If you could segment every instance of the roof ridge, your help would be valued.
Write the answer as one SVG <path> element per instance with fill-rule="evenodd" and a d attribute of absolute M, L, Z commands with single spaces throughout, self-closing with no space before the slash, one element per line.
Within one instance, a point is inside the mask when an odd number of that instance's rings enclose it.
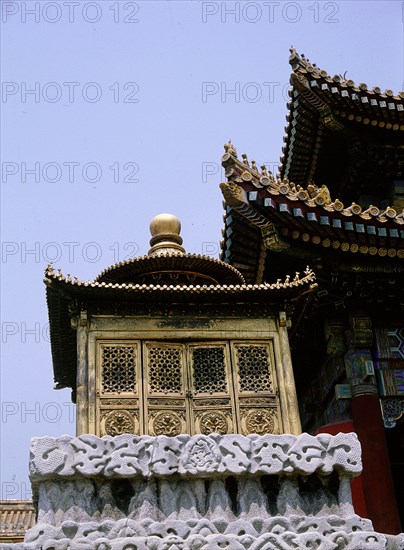
<path fill-rule="evenodd" d="M 364 220 L 374 218 L 381 223 L 385 223 L 390 220 L 398 224 L 404 224 L 404 208 L 401 212 L 390 206 L 381 211 L 376 205 L 370 205 L 364 211 L 359 204 L 354 202 L 348 207 L 338 198 L 332 198 L 329 188 L 324 184 L 319 188 L 313 181 L 305 187 L 290 180 L 286 177 L 282 178 L 277 174 L 276 179 L 271 172 L 267 172 L 265 165 L 261 166 L 261 174 L 258 170 L 254 160 L 251 167 L 246 154 L 242 155 L 243 161 L 239 161 L 234 145 L 231 152 L 226 143 L 225 148 L 226 152 L 222 157 L 222 165 L 226 170 L 226 177 L 229 183 L 250 183 L 258 189 L 264 189 L 272 196 L 282 195 L 289 200 L 302 202 L 311 208 L 316 207 L 321 207 L 328 212 L 338 212 L 347 217 L 357 216 Z"/>
<path fill-rule="evenodd" d="M 235 268 L 219 259 L 209 256 L 201 254 L 193 253 L 180 254 L 163 252 L 163 253 L 159 254 L 158 258 L 180 258 L 198 260 L 208 261 L 220 266 L 224 266 L 234 273 L 242 277 L 241 273 Z M 145 255 L 118 262 L 104 269 L 93 281 L 96 282 L 108 273 L 120 267 L 146 262 L 152 263 L 156 261 L 156 257 L 145 254 Z"/>
<path fill-rule="evenodd" d="M 303 53 L 299 54 L 295 48 L 291 47 L 290 50 L 289 62 L 295 74 L 301 71 L 311 74 L 316 78 L 322 78 L 326 80 L 330 83 L 350 88 L 355 91 L 367 93 L 371 95 L 378 94 L 378 95 L 401 101 L 404 100 L 404 91 L 400 91 L 396 94 L 390 89 L 386 89 L 384 93 L 379 86 L 375 86 L 369 90 L 366 83 L 361 83 L 357 84 L 351 79 L 345 77 L 346 72 L 342 75 L 336 75 L 330 76 L 324 69 L 320 69 L 315 63 L 311 63 L 309 59 Z"/>

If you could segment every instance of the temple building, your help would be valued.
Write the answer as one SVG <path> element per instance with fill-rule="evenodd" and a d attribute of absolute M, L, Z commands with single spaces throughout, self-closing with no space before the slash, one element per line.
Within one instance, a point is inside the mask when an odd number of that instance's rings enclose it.
<path fill-rule="evenodd" d="M 356 513 L 352 502 L 351 483 L 362 471 L 359 437 L 352 433 L 302 433 L 288 334 L 292 312 L 318 289 L 314 274 L 309 268 L 273 282 L 247 283 L 238 269 L 220 260 L 184 252 L 178 219 L 171 214 L 160 214 L 151 221 L 151 247 L 147 256 L 131 259 L 106 268 L 93 282 L 78 281 L 48 265 L 45 274 L 55 381 L 59 387 L 70 387 L 77 406 L 77 436 L 32 438 L 29 469 L 37 522 L 25 533 L 24 542 L 3 545 L 2 550 L 85 550 L 182 550 L 305 548 L 360 548 L 370 540 L 374 548 L 396 548 L 404 541 L 399 537 L 375 532 L 372 522 Z"/>
<path fill-rule="evenodd" d="M 365 83 L 356 84 L 337 75 L 332 77 L 292 49 L 290 59 L 292 68 L 290 98 L 280 173 L 275 176 L 243 154 L 240 159 L 233 144 L 226 145 L 222 163 L 226 172 L 227 182 L 221 184 L 226 209 L 222 259 L 238 269 L 249 283 L 262 283 L 308 265 L 316 272 L 318 289 L 291 311 L 290 342 L 303 430 L 314 434 L 331 424 L 357 432 L 362 445 L 364 467 L 363 480 L 364 497 L 357 494 L 362 509 L 382 531 L 398 531 L 404 518 L 404 350 L 403 308 L 404 166 L 404 93 L 395 96 L 391 90 L 369 89 Z"/>
<path fill-rule="evenodd" d="M 286 303 L 293 303 L 316 288 L 315 275 L 309 270 L 283 282 L 256 284 L 246 284 L 242 274 L 227 263 L 209 257 L 186 253 L 182 245 L 179 220 L 174 215 L 162 214 L 151 221 L 151 248 L 148 255 L 116 264 L 105 270 L 92 282 L 87 283 L 65 277 L 50 266 L 45 274 L 55 381 L 58 387 L 70 387 L 77 406 L 77 434 L 118 435 L 123 433 L 176 436 L 180 434 L 279 433 L 301 434 L 301 428 L 287 330 Z"/>
<path fill-rule="evenodd" d="M 11 520 L 5 503 L 0 510 L 6 519 L 3 550 L 128 550 L 220 550 L 262 550 L 308 548 L 348 550 L 404 548 L 399 520 L 403 519 L 404 441 L 404 352 L 402 260 L 404 254 L 403 165 L 404 96 L 368 88 L 338 76 L 330 77 L 292 49 L 291 99 L 280 171 L 276 176 L 227 143 L 222 160 L 227 180 L 219 184 L 225 201 L 224 236 L 220 260 L 184 251 L 180 222 L 173 214 L 158 214 L 150 224 L 151 237 L 149 254 L 109 266 L 92 281 L 81 281 L 49 266 L 45 274 L 55 388 L 70 388 L 77 407 L 77 436 L 32 438 L 29 468 L 37 523 L 33 524 L 29 503 L 15 503 L 14 509 L 25 510 L 24 521 Z M 28 529 L 22 543 L 20 530 Z"/>

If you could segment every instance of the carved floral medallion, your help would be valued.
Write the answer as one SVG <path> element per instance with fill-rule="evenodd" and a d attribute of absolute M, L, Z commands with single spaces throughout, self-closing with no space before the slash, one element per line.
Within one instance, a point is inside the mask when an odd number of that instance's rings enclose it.
<path fill-rule="evenodd" d="M 134 433 L 134 420 L 130 413 L 126 411 L 113 411 L 107 415 L 105 422 L 105 430 L 106 434 L 113 436 L 120 435 L 124 433 Z"/>
<path fill-rule="evenodd" d="M 217 433 L 222 435 L 228 433 L 228 422 L 226 417 L 223 413 L 219 412 L 209 412 L 203 414 L 200 420 L 200 429 L 202 433 L 207 435 L 211 433 Z"/>
<path fill-rule="evenodd" d="M 171 412 L 161 412 L 156 415 L 153 421 L 153 430 L 156 435 L 160 435 L 175 436 L 180 434 L 182 426 L 181 420 L 179 416 Z"/>
<path fill-rule="evenodd" d="M 274 429 L 274 421 L 272 413 L 266 409 L 256 409 L 248 412 L 245 418 L 245 423 L 248 433 L 254 433 L 260 435 L 268 433 L 273 433 Z"/>

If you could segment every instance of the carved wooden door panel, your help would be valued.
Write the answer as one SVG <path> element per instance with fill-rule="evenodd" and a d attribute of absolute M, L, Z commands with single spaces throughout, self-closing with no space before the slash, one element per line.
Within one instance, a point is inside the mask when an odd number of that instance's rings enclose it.
<path fill-rule="evenodd" d="M 235 392 L 235 403 L 237 404 L 238 432 L 246 435 L 252 433 L 262 434 L 269 433 L 280 433 L 282 429 L 280 421 L 280 409 L 274 356 L 272 342 L 231 342 L 232 367 Z"/>
<path fill-rule="evenodd" d="M 190 433 L 189 410 L 189 405 L 187 397 L 188 383 L 186 364 L 186 350 L 184 344 L 165 342 L 143 342 L 144 407 L 145 411 L 145 433 L 151 435 L 164 435 L 173 436 L 183 433 Z"/>
<path fill-rule="evenodd" d="M 140 342 L 116 341 L 97 341 L 96 366 L 97 371 L 96 378 L 96 419 L 97 433 L 102 436 L 107 434 L 114 436 L 123 433 L 142 434 L 143 420 L 141 401 L 141 392 L 142 380 Z"/>
<path fill-rule="evenodd" d="M 189 369 L 190 391 L 189 395 L 190 401 L 191 425 L 192 433 L 200 433 L 207 434 L 215 432 L 220 434 L 235 433 L 237 422 L 235 412 L 230 361 L 229 345 L 225 343 L 197 343 L 188 345 L 188 351 L 187 355 Z"/>
<path fill-rule="evenodd" d="M 175 436 L 181 433 L 195 434 L 224 433 L 280 433 L 282 429 L 273 349 L 272 342 L 194 342 L 190 343 L 159 341 L 105 341 L 97 341 L 97 388 L 96 419 L 97 433 L 115 435 L 126 433 Z"/>
<path fill-rule="evenodd" d="M 229 343 L 179 343 L 145 342 L 143 349 L 146 434 L 155 435 L 177 435 L 181 433 L 234 433 L 236 429 L 236 420 L 230 363 Z"/>

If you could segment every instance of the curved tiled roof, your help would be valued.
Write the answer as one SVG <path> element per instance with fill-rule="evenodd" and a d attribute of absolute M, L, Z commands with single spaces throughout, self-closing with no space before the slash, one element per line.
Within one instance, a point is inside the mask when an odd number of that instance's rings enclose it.
<path fill-rule="evenodd" d="M 381 88 L 377 86 L 369 89 L 366 83 L 356 83 L 352 80 L 348 79 L 341 75 L 335 75 L 331 76 L 324 70 L 319 68 L 315 63 L 311 63 L 309 59 L 303 54 L 299 55 L 295 48 L 290 49 L 291 54 L 289 58 L 289 61 L 295 74 L 310 75 L 314 78 L 322 82 L 332 85 L 339 86 L 340 89 L 345 89 L 349 90 L 353 93 L 363 92 L 373 97 L 381 99 L 386 99 L 390 98 L 398 102 L 402 102 L 404 99 L 404 91 L 400 91 L 398 94 L 394 94 L 393 90 L 387 89 L 383 92 Z"/>
<path fill-rule="evenodd" d="M 347 176 L 346 169 L 353 167 L 350 185 L 356 188 L 362 186 L 367 187 L 366 178 L 373 183 L 370 187 L 377 187 L 378 176 L 374 174 L 379 170 L 383 177 L 390 180 L 403 179 L 402 163 L 404 156 L 401 146 L 404 127 L 404 91 L 396 94 L 390 89 L 383 91 L 377 87 L 369 89 L 365 83 L 357 83 L 340 75 L 330 76 L 292 48 L 289 60 L 292 67 L 290 96 L 291 100 L 288 104 L 287 126 L 285 128 L 283 155 L 281 159 L 280 170 L 282 177 L 287 177 L 304 185 L 314 179 L 318 183 L 326 183 L 327 174 L 329 179 L 334 178 L 333 187 L 337 188 L 341 183 L 341 178 Z M 365 165 L 360 163 L 368 155 Z M 356 144 L 352 145 L 352 138 Z M 389 147 L 385 147 L 388 141 Z"/>
<path fill-rule="evenodd" d="M 275 283 L 252 284 L 192 285 L 174 285 L 119 283 L 93 281 L 79 281 L 77 278 L 71 279 L 70 275 L 64 276 L 60 270 L 55 271 L 51 264 L 46 268 L 44 282 L 51 287 L 53 282 L 58 282 L 62 284 L 66 287 L 81 293 L 88 292 L 101 291 L 105 296 L 109 293 L 145 294 L 165 294 L 170 296 L 177 295 L 202 294 L 207 295 L 250 294 L 261 294 L 270 291 L 276 291 L 292 289 L 303 285 L 309 285 L 315 283 L 315 274 L 308 266 L 301 278 L 298 271 L 293 278 L 287 275 L 284 281 L 278 279 Z"/>
<path fill-rule="evenodd" d="M 198 278 L 204 281 L 204 284 L 213 285 L 221 284 L 234 285 L 241 285 L 245 282 L 241 273 L 233 267 L 219 260 L 206 256 L 194 254 L 163 253 L 157 256 L 150 256 L 148 255 L 127 260 L 113 265 L 104 270 L 96 277 L 95 282 L 100 283 L 131 283 L 135 284 L 141 281 L 150 282 L 153 280 L 152 276 L 158 276 L 159 273 L 165 272 L 181 274 L 186 274 L 191 281 L 193 276 L 197 282 Z"/>
<path fill-rule="evenodd" d="M 226 170 L 227 182 L 220 185 L 230 212 L 233 209 L 262 231 L 274 224 L 278 229 L 279 239 L 271 242 L 277 251 L 285 249 L 289 246 L 281 243 L 284 238 L 302 242 L 304 246 L 312 245 L 326 249 L 362 255 L 392 258 L 404 258 L 404 210 L 398 211 L 391 207 L 382 210 L 372 205 L 365 209 L 355 202 L 346 207 L 341 200 L 332 198 L 330 191 L 324 184 L 320 187 L 310 184 L 305 188 L 290 181 L 267 173 L 264 165 L 260 172 L 253 160 L 250 164 L 245 154 L 242 163 L 238 158 L 234 146 L 225 145 L 226 151 L 222 158 L 222 163 Z M 238 231 L 236 238 L 228 232 L 230 223 L 234 223 L 234 214 L 225 218 L 225 239 L 222 245 L 222 258 L 232 262 L 244 263 L 235 253 L 237 242 L 245 236 Z M 255 240 L 255 278 L 258 273 L 261 239 Z M 249 230 L 245 227 L 240 230 L 244 233 Z M 241 251 L 241 256 L 246 254 Z"/>
<path fill-rule="evenodd" d="M 207 315 L 206 304 L 221 308 L 223 304 L 238 306 L 245 304 L 284 304 L 285 300 L 295 300 L 304 294 L 313 290 L 316 286 L 314 273 L 308 267 L 302 276 L 298 273 L 292 278 L 258 285 L 241 283 L 237 284 L 147 284 L 99 281 L 81 281 L 68 275 L 64 276 L 60 270 L 55 271 L 51 264 L 46 268 L 44 281 L 47 286 L 47 299 L 49 315 L 54 377 L 56 388 L 73 387 L 73 402 L 75 398 L 77 359 L 76 331 L 71 325 L 71 318 L 77 316 L 80 310 L 87 310 L 90 315 L 95 313 L 114 315 L 121 311 L 120 315 L 140 315 L 141 310 L 148 311 L 143 315 L 164 315 L 160 311 L 172 310 L 174 303 L 179 311 L 186 311 L 189 304 L 197 309 L 197 315 Z"/>
<path fill-rule="evenodd" d="M 268 250 L 293 252 L 290 248 L 290 241 L 299 242 L 308 255 L 306 261 L 310 261 L 310 253 L 317 255 L 324 250 L 355 254 L 369 257 L 376 256 L 389 259 L 404 258 L 403 240 L 404 236 L 404 210 L 399 211 L 389 206 L 382 210 L 372 204 L 364 210 L 359 204 L 353 203 L 347 206 L 338 198 L 333 198 L 327 186 L 323 185 L 319 187 L 312 183 L 304 187 L 291 182 L 286 178 L 275 177 L 262 166 L 260 171 L 254 161 L 249 162 L 247 156 L 243 153 L 241 162 L 237 157 L 237 151 L 233 145 L 226 143 L 222 163 L 225 169 L 228 182 L 220 184 L 225 200 L 226 210 L 224 236 L 222 243 L 222 258 L 241 269 L 248 281 L 261 281 L 265 262 L 265 257 Z M 263 234 L 270 232 L 271 239 L 263 239 Z M 248 251 L 255 250 L 254 256 Z"/>
<path fill-rule="evenodd" d="M 243 162 L 240 161 L 234 153 L 236 151 L 233 147 L 233 152 L 227 151 L 222 157 L 222 164 L 225 168 L 228 181 L 232 181 L 238 184 L 249 183 L 257 189 L 264 189 L 269 196 L 282 196 L 297 205 L 299 202 L 311 208 L 321 207 L 326 212 L 337 212 L 348 219 L 355 215 L 366 221 L 374 219 L 383 224 L 391 220 L 399 225 L 404 225 L 404 209 L 399 211 L 389 206 L 382 210 L 373 204 L 364 210 L 359 204 L 353 203 L 347 207 L 339 198 L 332 198 L 330 191 L 326 185 L 318 186 L 312 183 L 304 187 L 291 181 L 287 178 L 274 177 L 271 173 L 267 173 L 265 166 L 259 170 L 254 160 L 251 167 L 246 154 L 243 154 Z"/>

